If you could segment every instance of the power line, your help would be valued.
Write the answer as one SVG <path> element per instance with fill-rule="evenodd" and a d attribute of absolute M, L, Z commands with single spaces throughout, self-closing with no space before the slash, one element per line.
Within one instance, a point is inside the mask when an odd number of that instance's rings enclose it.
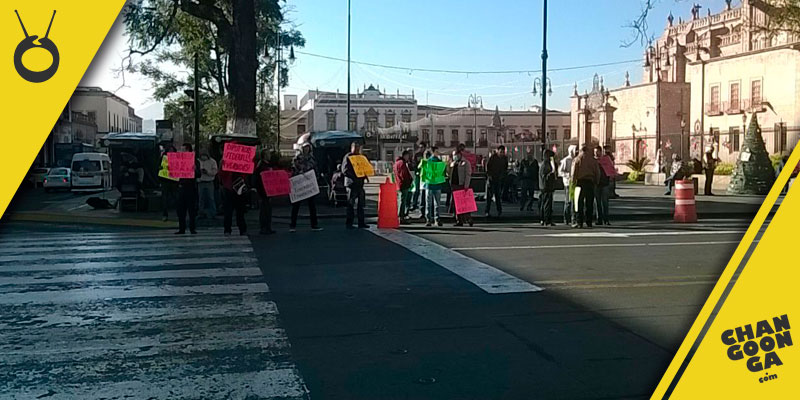
<path fill-rule="evenodd" d="M 470 75 L 507 74 L 540 73 L 542 70 L 507 70 L 481 71 L 437 69 L 426 68 L 406 67 L 358 61 L 351 60 L 352 64 L 362 65 L 388 69 L 405 71 L 410 72 L 423 72 Z M 634 63 L 642 61 L 638 59 L 630 60 L 565 67 L 548 69 L 549 71 L 554 72 L 575 70 L 601 67 Z M 342 62 L 347 62 L 347 59 L 295 50 L 296 53 L 318 58 Z"/>

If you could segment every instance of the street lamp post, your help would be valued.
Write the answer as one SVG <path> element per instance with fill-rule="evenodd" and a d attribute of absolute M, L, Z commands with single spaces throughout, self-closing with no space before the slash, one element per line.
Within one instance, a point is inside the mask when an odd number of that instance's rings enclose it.
<path fill-rule="evenodd" d="M 552 95 L 552 85 L 550 79 L 545 77 L 545 79 L 535 78 L 532 93 L 535 97 L 541 92 L 542 102 L 542 107 L 541 111 L 542 121 L 542 144 L 543 148 L 547 148 L 549 144 L 549 133 L 546 126 L 546 117 L 547 113 L 546 106 L 546 97 Z"/>
<path fill-rule="evenodd" d="M 350 72 L 351 64 L 351 2 L 352 1 L 348 0 L 347 5 L 347 97 L 346 102 L 347 112 L 346 131 L 350 131 L 351 105 L 351 70 Z M 338 101 L 338 94 L 337 99 Z"/>
<path fill-rule="evenodd" d="M 474 120 L 473 143 L 473 153 L 477 155 L 478 130 L 477 117 L 477 108 L 479 104 L 482 109 L 482 97 L 475 94 L 471 94 L 468 101 L 468 106 L 474 110 Z"/>
<path fill-rule="evenodd" d="M 547 76 L 547 62 L 548 58 L 547 45 L 547 22 L 548 18 L 547 7 L 547 0 L 543 0 L 543 38 L 542 61 L 542 76 L 540 85 L 549 84 Z M 542 130 L 545 139 L 544 146 L 547 147 L 548 137 L 546 121 L 547 121 L 547 101 L 544 87 L 542 87 L 542 108 L 541 112 L 542 124 Z M 550 85 L 549 93 L 552 94 L 552 89 Z"/>

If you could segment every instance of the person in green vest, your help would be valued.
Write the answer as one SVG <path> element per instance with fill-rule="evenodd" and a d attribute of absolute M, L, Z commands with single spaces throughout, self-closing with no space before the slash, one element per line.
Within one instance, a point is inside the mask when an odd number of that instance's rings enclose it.
<path fill-rule="evenodd" d="M 172 152 L 177 152 L 176 148 L 172 145 L 169 145 L 162 153 L 160 169 L 158 175 L 161 188 L 162 214 L 162 220 L 167 222 L 169 208 L 175 201 L 178 179 L 169 177 L 167 153 Z"/>
<path fill-rule="evenodd" d="M 438 147 L 433 146 L 431 150 L 432 155 L 425 164 L 426 171 L 423 172 L 425 180 L 427 197 L 427 219 L 426 226 L 430 227 L 434 223 L 438 226 L 442 226 L 439 209 L 442 190 L 446 182 L 445 170 L 447 165 L 441 159 L 438 151 Z"/>

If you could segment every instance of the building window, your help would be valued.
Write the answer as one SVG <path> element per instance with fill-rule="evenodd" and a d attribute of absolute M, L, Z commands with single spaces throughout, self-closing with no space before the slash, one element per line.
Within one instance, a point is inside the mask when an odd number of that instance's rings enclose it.
<path fill-rule="evenodd" d="M 401 117 L 402 123 L 403 121 L 402 129 L 403 133 L 408 133 L 410 132 L 411 114 L 407 112 L 404 112 Z"/>
<path fill-rule="evenodd" d="M 305 133 L 306 127 L 304 124 L 298 124 L 297 127 L 297 132 L 298 136 L 299 136 Z"/>
<path fill-rule="evenodd" d="M 422 129 L 422 141 L 428 143 L 430 143 L 430 133 L 429 129 Z"/>
<path fill-rule="evenodd" d="M 474 133 L 473 129 L 467 129 L 466 132 L 466 141 L 470 143 L 474 142 Z"/>
<path fill-rule="evenodd" d="M 710 103 L 709 114 L 718 114 L 720 110 L 720 87 L 717 85 L 711 87 L 710 94 Z"/>
<path fill-rule="evenodd" d="M 536 129 L 536 136 L 535 140 L 538 141 L 543 141 L 544 138 L 543 135 L 542 129 Z"/>
<path fill-rule="evenodd" d="M 508 129 L 509 137 L 512 141 L 515 140 L 516 136 L 516 132 L 515 129 Z"/>
<path fill-rule="evenodd" d="M 453 129 L 451 132 L 451 146 L 454 146 L 458 144 L 459 142 L 459 133 L 458 129 Z"/>
<path fill-rule="evenodd" d="M 484 144 L 484 145 L 488 143 L 487 130 L 485 129 L 481 129 L 480 132 L 480 142 Z"/>
<path fill-rule="evenodd" d="M 557 134 L 557 129 L 555 128 L 551 128 L 550 131 L 549 136 L 549 140 L 556 140 L 558 139 Z"/>
<path fill-rule="evenodd" d="M 733 127 L 730 129 L 731 135 L 730 141 L 731 143 L 731 151 L 735 152 L 740 150 L 740 131 L 738 127 Z"/>
<path fill-rule="evenodd" d="M 351 114 L 349 120 L 349 130 L 352 131 L 357 131 L 357 115 L 355 111 L 351 111 Z"/>
<path fill-rule="evenodd" d="M 386 128 L 390 128 L 394 126 L 395 124 L 395 114 L 393 113 L 387 113 L 385 116 L 385 126 Z"/>
<path fill-rule="evenodd" d="M 437 129 L 436 132 L 437 136 L 436 137 L 436 143 L 440 145 L 444 145 L 444 129 Z"/>
<path fill-rule="evenodd" d="M 565 128 L 563 133 L 563 137 L 566 141 L 567 140 L 571 139 L 571 128 Z"/>
<path fill-rule="evenodd" d="M 762 80 L 755 80 L 751 82 L 751 107 L 756 108 L 760 108 L 762 101 Z"/>
<path fill-rule="evenodd" d="M 737 81 L 736 83 L 731 83 L 730 88 L 730 101 L 729 110 L 733 112 L 737 112 L 741 109 L 740 106 L 740 85 Z"/>
<path fill-rule="evenodd" d="M 787 126 L 785 122 L 783 123 L 779 123 L 775 124 L 774 130 L 775 134 L 775 153 L 779 153 L 787 150 Z"/>
<path fill-rule="evenodd" d="M 336 113 L 334 112 L 328 112 L 327 115 L 327 130 L 332 131 L 336 130 Z"/>

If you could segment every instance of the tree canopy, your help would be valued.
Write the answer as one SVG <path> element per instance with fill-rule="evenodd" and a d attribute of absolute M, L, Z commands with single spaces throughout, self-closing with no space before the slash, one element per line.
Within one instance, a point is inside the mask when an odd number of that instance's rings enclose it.
<path fill-rule="evenodd" d="M 129 40 L 129 53 L 123 61 L 123 71 L 140 73 L 154 83 L 154 98 L 166 103 L 165 114 L 180 123 L 182 119 L 191 118 L 182 105 L 187 99 L 183 90 L 194 88 L 194 55 L 198 56 L 202 132 L 218 133 L 224 131 L 258 135 L 265 140 L 275 133 L 267 127 L 275 125 L 276 111 L 269 93 L 273 93 L 277 69 L 281 87 L 288 85 L 288 60 L 283 59 L 277 68 L 278 34 L 283 48 L 304 46 L 305 40 L 286 18 L 287 9 L 279 4 L 279 0 L 137 0 L 129 2 L 124 11 L 124 20 Z"/>

